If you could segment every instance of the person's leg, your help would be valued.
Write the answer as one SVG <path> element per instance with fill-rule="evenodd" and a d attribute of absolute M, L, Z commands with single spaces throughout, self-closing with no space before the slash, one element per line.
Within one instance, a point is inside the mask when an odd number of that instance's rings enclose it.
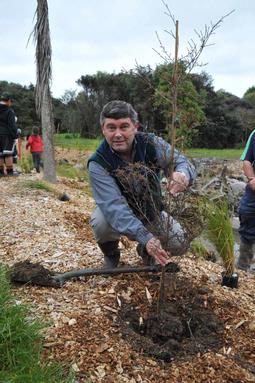
<path fill-rule="evenodd" d="M 250 267 L 253 257 L 253 243 L 251 242 L 245 242 L 242 240 L 240 240 L 239 252 L 239 256 L 237 262 L 237 266 L 238 268 L 246 271 L 250 269 Z"/>
<path fill-rule="evenodd" d="M 111 226 L 107 222 L 104 216 L 98 206 L 93 212 L 91 218 L 90 223 L 94 233 L 97 243 L 104 255 L 104 266 L 111 268 L 117 267 L 120 257 L 120 251 L 118 246 L 120 235 L 117 231 L 113 230 Z"/>
<path fill-rule="evenodd" d="M 5 175 L 4 168 L 4 158 L 0 156 L 0 177 L 4 176 Z"/>
<path fill-rule="evenodd" d="M 13 155 L 15 143 L 15 140 L 13 139 L 9 136 L 5 136 L 4 138 L 3 147 L 3 155 L 5 163 L 7 175 L 15 175 L 17 174 L 14 174 L 13 165 Z"/>
<path fill-rule="evenodd" d="M 43 170 L 43 164 L 42 157 L 42 153 L 40 153 L 42 152 L 38 153 L 39 157 L 39 165 Z"/>
<path fill-rule="evenodd" d="M 255 242 L 255 217 L 247 215 L 240 214 L 239 217 L 240 224 L 239 231 L 240 239 L 239 256 L 237 262 L 237 267 L 243 270 L 249 270 L 253 257 L 253 246 Z"/>
<path fill-rule="evenodd" d="M 33 154 L 35 169 L 36 167 L 36 172 L 39 173 L 40 173 L 40 153 L 36 152 L 33 153 Z"/>
<path fill-rule="evenodd" d="M 36 153 L 34 152 L 30 153 L 32 154 L 33 168 L 35 168 L 37 171 L 37 164 Z"/>
<path fill-rule="evenodd" d="M 6 155 L 5 158 L 5 163 L 6 167 L 7 175 L 12 175 L 14 174 L 13 165 L 13 158 L 12 154 L 10 155 Z"/>

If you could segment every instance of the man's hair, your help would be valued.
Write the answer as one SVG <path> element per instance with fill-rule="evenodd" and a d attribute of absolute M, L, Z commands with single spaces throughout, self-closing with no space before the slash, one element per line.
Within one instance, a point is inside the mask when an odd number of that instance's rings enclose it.
<path fill-rule="evenodd" d="M 39 134 L 39 128 L 36 126 L 35 125 L 32 129 L 33 136 L 34 134 L 35 136 Z"/>
<path fill-rule="evenodd" d="M 118 119 L 123 118 L 128 118 L 128 117 L 132 120 L 133 124 L 138 122 L 138 115 L 137 113 L 132 106 L 132 105 L 124 101 L 119 100 L 109 101 L 106 105 L 105 104 L 100 115 L 100 124 L 103 125 L 106 118 Z"/>
<path fill-rule="evenodd" d="M 11 95 L 11 94 L 7 92 L 3 92 L 0 96 L 0 101 L 5 101 L 5 102 L 9 101 L 13 101 L 14 99 Z"/>

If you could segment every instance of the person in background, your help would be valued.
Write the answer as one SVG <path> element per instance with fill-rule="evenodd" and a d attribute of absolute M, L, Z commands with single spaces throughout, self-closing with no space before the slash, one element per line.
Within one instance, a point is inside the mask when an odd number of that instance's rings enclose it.
<path fill-rule="evenodd" d="M 21 138 L 21 130 L 17 125 L 17 133 L 18 137 L 15 141 L 13 155 L 13 163 L 16 164 L 17 164 L 18 158 L 20 159 L 21 157 L 21 153 L 18 152 L 17 146 L 19 146 L 19 152 L 20 150 L 20 146 L 18 145 L 19 141 Z M 17 124 L 18 119 L 16 115 L 15 118 L 15 123 Z"/>
<path fill-rule="evenodd" d="M 32 135 L 29 136 L 28 139 L 26 146 L 27 150 L 30 146 L 30 151 L 32 155 L 33 162 L 34 168 L 35 168 L 37 173 L 40 173 L 40 167 L 43 167 L 42 158 L 42 154 L 44 150 L 43 140 L 42 139 L 39 134 L 39 128 L 35 126 L 32 129 Z"/>
<path fill-rule="evenodd" d="M 240 158 L 243 162 L 243 168 L 244 174 L 247 178 L 247 185 L 245 189 L 245 192 L 241 199 L 239 207 L 239 218 L 240 224 L 239 231 L 240 239 L 239 256 L 237 262 L 237 268 L 247 271 L 251 271 L 251 266 L 254 254 L 255 236 L 255 168 L 254 170 L 255 162 L 255 129 L 251 134 L 246 144 L 246 146 Z"/>
<path fill-rule="evenodd" d="M 157 262 L 165 266 L 169 261 L 169 254 L 163 247 L 158 237 L 150 229 L 149 221 L 153 221 L 158 211 L 161 215 L 161 221 L 166 220 L 166 212 L 162 211 L 162 201 L 160 193 L 159 173 L 162 169 L 167 176 L 171 152 L 171 145 L 153 134 L 138 131 L 139 125 L 137 113 L 131 105 L 123 101 L 116 100 L 108 103 L 104 106 L 100 116 L 100 122 L 104 140 L 88 161 L 89 176 L 94 198 L 97 206 L 92 214 L 90 222 L 98 245 L 104 255 L 104 266 L 112 268 L 117 267 L 120 257 L 120 251 L 118 247 L 120 236 L 125 235 L 130 239 L 138 242 L 137 251 L 142 258 L 145 264 L 152 264 Z M 185 190 L 193 181 L 196 175 L 194 166 L 182 155 L 176 150 L 174 154 L 175 165 L 172 177 L 168 183 L 168 189 L 171 194 L 175 195 Z M 132 194 L 122 181 L 119 170 L 127 176 L 130 171 L 130 165 L 138 166 L 138 174 L 132 177 L 134 184 L 133 190 L 142 188 L 140 181 L 144 174 L 148 175 L 148 183 L 143 190 L 138 191 L 137 205 L 144 207 L 144 215 L 136 209 L 132 200 Z M 184 233 L 179 223 L 171 218 L 170 241 L 169 251 L 173 255 L 182 255 L 187 249 L 183 241 Z M 148 206 L 145 201 L 145 192 L 149 187 L 156 199 Z"/>
<path fill-rule="evenodd" d="M 9 93 L 5 92 L 0 95 L 0 177 L 7 175 L 8 176 L 15 176 L 19 174 L 13 169 L 13 154 L 15 145 L 15 141 L 18 137 L 17 129 L 15 121 L 15 113 L 11 107 L 13 104 L 13 97 Z M 6 172 L 4 171 L 6 167 Z"/>

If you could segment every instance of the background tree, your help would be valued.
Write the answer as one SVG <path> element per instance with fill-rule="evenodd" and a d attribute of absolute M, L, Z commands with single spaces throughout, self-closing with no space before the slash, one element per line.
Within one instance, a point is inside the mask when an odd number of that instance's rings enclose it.
<path fill-rule="evenodd" d="M 253 107 L 255 108 L 255 86 L 253 86 L 249 88 L 245 93 L 243 97 L 243 99 L 247 102 Z"/>
<path fill-rule="evenodd" d="M 37 4 L 36 15 L 37 17 L 33 32 L 36 45 L 36 86 L 35 90 L 36 96 L 36 109 L 41 121 L 42 129 L 42 134 L 45 148 L 44 155 L 44 179 L 55 184 L 56 180 L 56 167 L 54 155 L 54 146 L 53 142 L 54 130 L 54 125 L 50 87 L 52 73 L 51 66 L 51 54 L 52 52 L 51 47 L 47 0 L 37 0 Z"/>

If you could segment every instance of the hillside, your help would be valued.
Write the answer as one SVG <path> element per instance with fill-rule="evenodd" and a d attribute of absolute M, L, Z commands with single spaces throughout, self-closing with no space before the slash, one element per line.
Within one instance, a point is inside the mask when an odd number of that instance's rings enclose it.
<path fill-rule="evenodd" d="M 51 322 L 45 338 L 45 351 L 52 359 L 64 362 L 76 371 L 77 382 L 130 383 L 164 383 L 238 383 L 255 382 L 255 298 L 254 276 L 239 271 L 239 289 L 232 289 L 220 287 L 222 266 L 197 258 L 190 253 L 182 258 L 172 257 L 180 268 L 179 272 L 167 274 L 167 281 L 165 306 L 159 321 L 156 315 L 159 276 L 155 274 L 127 274 L 111 277 L 95 276 L 69 281 L 60 289 L 29 285 L 13 286 L 13 292 L 19 301 L 31 304 L 33 313 Z M 1 262 L 10 266 L 19 261 L 29 260 L 53 271 L 61 272 L 79 268 L 101 267 L 102 256 L 94 240 L 89 224 L 89 217 L 94 205 L 93 200 L 84 193 L 84 184 L 62 178 L 58 180 L 55 193 L 29 188 L 24 182 L 38 179 L 38 175 L 30 174 L 0 180 L 1 191 L 0 206 L 1 221 L 0 244 Z M 122 244 L 122 263 L 131 266 L 142 264 L 135 250 L 135 244 L 123 239 Z M 58 200 L 58 193 L 66 192 L 72 198 L 67 203 Z"/>

